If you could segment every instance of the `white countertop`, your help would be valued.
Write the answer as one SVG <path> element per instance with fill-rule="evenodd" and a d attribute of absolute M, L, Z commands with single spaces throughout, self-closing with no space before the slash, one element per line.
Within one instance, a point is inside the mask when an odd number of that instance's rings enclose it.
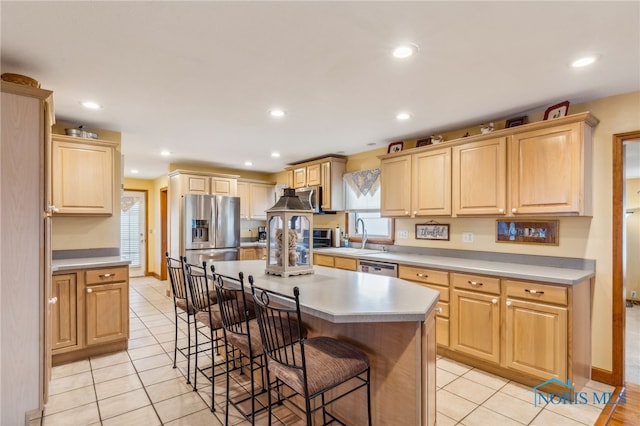
<path fill-rule="evenodd" d="M 118 256 L 109 256 L 105 257 L 92 257 L 68 259 L 58 259 L 52 261 L 52 272 L 56 272 L 66 270 L 83 269 L 105 267 L 109 267 L 129 265 L 131 261 Z"/>
<path fill-rule="evenodd" d="M 297 286 L 300 290 L 301 311 L 335 323 L 425 321 L 428 315 L 435 306 L 439 297 L 439 292 L 401 279 L 319 266 L 314 266 L 314 274 L 284 277 L 265 274 L 266 262 L 262 260 L 249 260 L 247 261 L 229 261 L 215 262 L 215 271 L 224 275 L 237 276 L 242 271 L 244 275 L 246 289 L 250 288 L 248 277 L 253 274 L 255 285 L 286 294 L 293 295 L 293 288 Z"/>
<path fill-rule="evenodd" d="M 385 252 L 377 250 L 354 248 L 325 248 L 313 251 L 317 253 L 335 255 L 402 264 L 412 266 L 427 267 L 452 271 L 490 275 L 526 280 L 541 281 L 555 284 L 572 285 L 578 284 L 584 280 L 595 276 L 595 271 L 589 270 L 564 268 L 535 265 L 450 257 L 402 253 Z"/>

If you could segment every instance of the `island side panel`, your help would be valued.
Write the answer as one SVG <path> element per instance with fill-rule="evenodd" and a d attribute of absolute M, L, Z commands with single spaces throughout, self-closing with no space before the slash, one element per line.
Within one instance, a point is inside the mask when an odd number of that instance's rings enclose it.
<path fill-rule="evenodd" d="M 426 321 L 422 325 L 422 358 L 421 362 L 422 366 L 423 378 L 422 387 L 423 397 L 421 398 L 423 407 L 422 411 L 423 415 L 422 420 L 422 424 L 431 426 L 436 424 L 436 356 L 437 348 L 435 311 L 431 311 Z"/>
<path fill-rule="evenodd" d="M 434 315 L 429 317 L 430 325 L 422 322 L 352 323 L 335 324 L 318 318 L 303 314 L 303 321 L 308 328 L 309 337 L 322 335 L 334 337 L 353 344 L 365 352 L 369 357 L 371 365 L 371 398 L 373 425 L 432 425 L 436 423 L 425 423 L 429 417 L 425 413 L 428 398 L 424 396 L 428 389 L 432 389 L 432 397 L 435 406 L 435 378 L 427 385 L 425 379 L 432 375 L 424 371 L 428 362 L 424 359 L 431 357 L 431 364 L 435 367 L 435 339 L 432 343 L 427 341 L 435 337 L 435 333 L 429 334 L 428 330 L 435 327 Z M 349 424 L 366 424 L 366 393 L 360 390 L 331 405 L 331 411 Z"/>

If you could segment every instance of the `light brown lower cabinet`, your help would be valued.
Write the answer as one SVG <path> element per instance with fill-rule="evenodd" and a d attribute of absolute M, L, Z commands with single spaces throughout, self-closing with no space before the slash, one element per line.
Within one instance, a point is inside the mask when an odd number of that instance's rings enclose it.
<path fill-rule="evenodd" d="M 453 288 L 452 292 L 451 311 L 451 349 L 480 359 L 498 364 L 500 360 L 500 315 L 499 296 L 471 291 L 461 290 Z"/>
<path fill-rule="evenodd" d="M 241 247 L 239 254 L 239 260 L 257 260 L 266 259 L 266 249 L 263 247 Z"/>
<path fill-rule="evenodd" d="M 77 276 L 75 273 L 66 274 L 54 275 L 52 281 L 52 296 L 58 300 L 52 306 L 51 316 L 52 320 L 51 334 L 51 343 L 53 351 L 78 345 L 77 322 Z"/>
<path fill-rule="evenodd" d="M 52 292 L 57 301 L 53 306 L 52 337 L 52 364 L 57 365 L 100 354 L 126 349 L 129 336 L 129 295 L 128 266 L 85 269 L 75 270 L 53 275 L 52 284 Z"/>
<path fill-rule="evenodd" d="M 327 255 L 323 254 L 313 253 L 314 260 L 313 261 L 315 265 L 324 266 L 347 270 L 353 271 L 357 271 L 357 259 L 355 258 L 344 257 Z"/>

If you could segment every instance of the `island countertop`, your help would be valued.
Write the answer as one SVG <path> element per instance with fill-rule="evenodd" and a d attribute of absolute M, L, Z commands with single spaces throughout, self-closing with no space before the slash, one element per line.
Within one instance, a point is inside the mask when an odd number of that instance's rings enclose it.
<path fill-rule="evenodd" d="M 215 273 L 236 277 L 241 271 L 244 275 L 246 289 L 250 288 L 248 280 L 249 275 L 253 275 L 255 285 L 286 294 L 293 295 L 293 288 L 297 286 L 300 290 L 301 311 L 334 323 L 395 322 L 417 321 L 422 323 L 434 308 L 439 298 L 439 292 L 401 279 L 319 266 L 314 266 L 314 274 L 283 277 L 265 274 L 265 260 L 249 260 L 245 261 L 215 261 Z"/>

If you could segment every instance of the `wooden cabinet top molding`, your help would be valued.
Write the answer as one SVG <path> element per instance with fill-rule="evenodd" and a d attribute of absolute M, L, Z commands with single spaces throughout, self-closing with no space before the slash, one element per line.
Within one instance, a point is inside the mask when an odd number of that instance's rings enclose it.
<path fill-rule="evenodd" d="M 227 174 L 207 172 L 178 169 L 170 172 L 168 174 L 169 177 L 177 176 L 182 174 L 195 175 L 211 177 L 219 177 L 226 178 L 235 179 L 239 178 L 239 175 Z"/>
<path fill-rule="evenodd" d="M 52 139 L 63 142 L 75 143 L 80 144 L 80 143 L 93 145 L 98 146 L 104 146 L 117 148 L 119 146 L 119 142 L 97 139 L 76 137 L 72 136 L 68 136 L 59 134 L 52 134 Z"/>
<path fill-rule="evenodd" d="M 583 122 L 594 128 L 600 121 L 589 112 L 584 112 L 556 119 L 540 121 L 515 127 L 498 130 L 489 133 L 476 135 L 455 139 L 434 145 L 430 145 L 422 147 L 410 149 L 396 153 L 385 154 L 377 157 L 383 159 L 408 155 L 443 147 L 444 146 L 452 146 L 470 143 L 500 137 L 506 137 L 526 132 L 579 122 Z"/>
<path fill-rule="evenodd" d="M 284 169 L 286 170 L 292 170 L 296 168 L 329 162 L 346 163 L 346 158 L 339 157 L 335 157 L 329 156 L 331 157 L 325 157 L 305 162 L 292 164 L 292 165 Z"/>

